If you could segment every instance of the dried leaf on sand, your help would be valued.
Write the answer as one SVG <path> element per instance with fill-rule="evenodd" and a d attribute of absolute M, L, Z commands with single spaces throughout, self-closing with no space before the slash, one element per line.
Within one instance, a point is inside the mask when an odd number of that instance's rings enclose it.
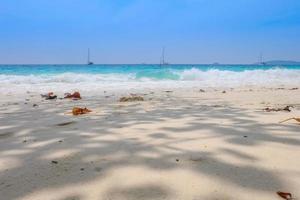
<path fill-rule="evenodd" d="M 86 108 L 84 108 L 74 107 L 72 111 L 72 114 L 76 116 L 79 115 L 87 114 L 88 113 L 92 112 L 92 111 Z"/>
<path fill-rule="evenodd" d="M 64 98 L 78 99 L 81 99 L 81 96 L 79 92 L 74 92 L 73 94 L 69 93 L 66 93 Z"/>
<path fill-rule="evenodd" d="M 280 192 L 280 191 L 276 193 L 282 198 L 286 200 L 292 200 L 293 198 L 292 199 L 292 194 L 290 193 L 284 192 Z"/>

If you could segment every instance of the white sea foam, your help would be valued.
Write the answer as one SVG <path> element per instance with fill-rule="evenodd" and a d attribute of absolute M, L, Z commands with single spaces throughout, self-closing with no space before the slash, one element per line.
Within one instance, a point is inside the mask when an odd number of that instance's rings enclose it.
<path fill-rule="evenodd" d="M 179 71 L 174 70 L 169 72 L 179 78 L 177 80 L 151 77 L 143 76 L 136 78 L 136 74 L 84 74 L 66 73 L 54 75 L 8 75 L 0 74 L 0 93 L 12 93 L 28 91 L 44 92 L 47 91 L 65 91 L 74 90 L 87 91 L 116 89 L 121 90 L 131 89 L 174 88 L 201 87 L 234 87 L 257 86 L 275 87 L 280 86 L 300 86 L 300 70 L 281 69 L 259 70 L 251 70 L 239 72 L 230 71 L 214 70 L 203 71 L 195 68 Z"/>
<path fill-rule="evenodd" d="M 269 86 L 290 85 L 299 85 L 300 81 L 300 70 L 294 70 L 282 69 L 278 68 L 267 70 L 248 70 L 240 72 L 228 71 L 215 70 L 203 71 L 193 68 L 192 69 L 183 71 L 180 75 L 180 80 L 187 81 L 197 81 L 202 84 L 209 87 L 214 87 L 214 86 L 218 87 L 223 86 L 227 87 L 248 86 Z"/>

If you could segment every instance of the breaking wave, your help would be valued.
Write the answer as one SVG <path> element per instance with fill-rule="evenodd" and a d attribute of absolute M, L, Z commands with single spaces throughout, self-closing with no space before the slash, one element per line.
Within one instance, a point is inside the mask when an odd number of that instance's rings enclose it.
<path fill-rule="evenodd" d="M 0 85 L 1 92 L 18 88 L 25 90 L 39 89 L 64 88 L 74 88 L 82 90 L 101 89 L 105 88 L 110 89 L 110 88 L 127 89 L 135 88 L 174 87 L 233 87 L 256 86 L 276 86 L 291 85 L 300 86 L 300 69 L 288 69 L 278 68 L 263 70 L 262 69 L 238 71 L 233 71 L 213 69 L 207 70 L 201 70 L 197 68 L 191 68 L 189 69 L 180 70 L 172 69 L 153 70 L 125 73 L 107 73 L 103 74 L 99 73 L 72 73 L 50 74 L 28 75 L 18 75 L 0 74 Z"/>

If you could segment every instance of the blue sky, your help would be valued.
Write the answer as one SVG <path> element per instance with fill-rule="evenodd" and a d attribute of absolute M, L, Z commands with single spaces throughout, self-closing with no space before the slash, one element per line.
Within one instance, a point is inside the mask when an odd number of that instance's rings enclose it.
<path fill-rule="evenodd" d="M 158 63 L 162 47 L 166 45 L 166 59 L 172 63 L 252 63 L 257 61 L 260 53 L 262 52 L 266 60 L 280 59 L 291 60 L 300 60 L 300 0 L 295 0 L 1 0 L 0 5 L 0 63 L 85 63 L 87 47 L 91 48 L 93 61 L 97 63 Z"/>

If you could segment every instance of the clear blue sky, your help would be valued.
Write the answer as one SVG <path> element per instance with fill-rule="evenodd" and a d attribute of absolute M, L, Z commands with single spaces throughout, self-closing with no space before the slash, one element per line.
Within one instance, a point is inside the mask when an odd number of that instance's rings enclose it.
<path fill-rule="evenodd" d="M 252 63 L 257 61 L 260 53 L 262 51 L 266 60 L 280 59 L 293 60 L 300 60 L 300 0 L 1 0 L 0 5 L 0 63 L 85 63 L 87 47 L 91 48 L 94 62 L 101 63 L 158 63 L 162 46 L 166 46 L 166 56 L 168 61 L 172 63 L 210 63 L 214 62 L 227 63 Z"/>

